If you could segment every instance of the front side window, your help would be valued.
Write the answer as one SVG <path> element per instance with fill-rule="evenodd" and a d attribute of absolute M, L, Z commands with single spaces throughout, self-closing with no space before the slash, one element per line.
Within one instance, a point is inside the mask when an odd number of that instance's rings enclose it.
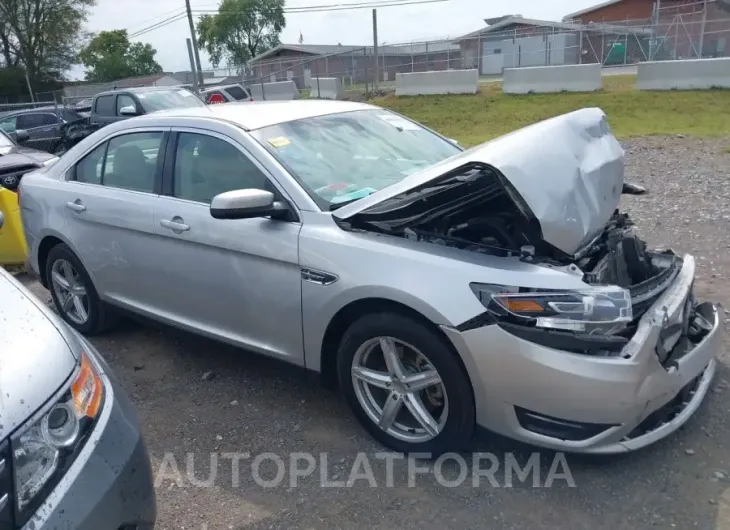
<path fill-rule="evenodd" d="M 253 131 L 252 135 L 292 174 L 324 210 L 332 205 L 356 200 L 402 180 L 409 175 L 455 155 L 461 151 L 459 147 L 417 124 L 391 112 L 379 109 L 341 113 L 287 122 Z"/>
<path fill-rule="evenodd" d="M 162 148 L 164 133 L 160 132 L 143 132 L 123 135 L 115 137 L 94 149 L 76 165 L 75 176 L 77 181 L 101 185 L 128 190 L 154 193 L 157 170 L 157 158 Z"/>
<path fill-rule="evenodd" d="M 117 115 L 122 117 L 121 109 L 125 107 L 129 107 L 130 106 L 136 109 L 136 104 L 132 97 L 126 94 L 122 94 L 117 96 Z"/>
<path fill-rule="evenodd" d="M 209 135 L 189 133 L 180 133 L 176 151 L 174 171 L 174 196 L 185 199 L 208 204 L 213 197 L 221 193 L 237 189 L 254 188 L 274 191 L 268 179 L 250 159 L 231 143 Z"/>
<path fill-rule="evenodd" d="M 205 103 L 199 99 L 196 95 L 189 91 L 184 89 L 172 89 L 168 90 L 158 90 L 135 94 L 147 112 L 152 112 L 161 110 L 177 108 L 198 107 L 205 106 Z"/>

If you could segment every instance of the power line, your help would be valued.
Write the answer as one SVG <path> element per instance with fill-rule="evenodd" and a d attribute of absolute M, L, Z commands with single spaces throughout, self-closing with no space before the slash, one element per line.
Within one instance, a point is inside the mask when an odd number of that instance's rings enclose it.
<path fill-rule="evenodd" d="M 288 14 L 319 12 L 363 9 L 381 8 L 446 2 L 450 0 L 377 0 L 373 1 L 338 4 L 305 6 L 285 8 L 283 12 Z M 130 38 L 134 38 L 181 20 L 186 16 L 185 12 L 179 13 L 149 26 L 141 29 L 129 35 Z M 195 16 L 201 16 L 207 14 L 239 14 L 242 12 L 234 11 L 219 11 L 212 9 L 208 10 L 198 9 L 191 10 Z"/>
<path fill-rule="evenodd" d="M 162 13 L 154 17 L 137 22 L 124 29 L 128 30 L 151 22 L 160 18 L 174 13 L 178 14 L 184 12 L 184 8 L 175 8 L 177 9 L 170 10 Z"/>

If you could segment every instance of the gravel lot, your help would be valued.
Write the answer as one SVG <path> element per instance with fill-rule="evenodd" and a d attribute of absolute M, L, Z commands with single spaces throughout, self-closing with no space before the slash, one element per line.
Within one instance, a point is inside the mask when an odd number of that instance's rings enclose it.
<path fill-rule="evenodd" d="M 439 485 L 434 474 L 419 475 L 409 488 L 406 463 L 395 460 L 392 488 L 384 487 L 388 476 L 384 459 L 375 456 L 384 449 L 373 442 L 352 418 L 343 400 L 294 368 L 203 339 L 156 326 L 129 322 L 113 333 L 93 340 L 115 369 L 138 407 L 155 469 L 174 456 L 183 480 L 162 480 L 158 488 L 158 529 L 307 528 L 369 528 L 618 529 L 669 528 L 730 529 L 730 369 L 726 353 L 712 392 L 696 417 L 679 433 L 645 451 L 617 458 L 566 457 L 575 488 L 556 476 L 551 487 L 533 488 L 534 472 L 528 481 L 505 487 L 503 458 L 510 451 L 523 466 L 533 450 L 501 439 L 475 444 L 475 451 L 492 452 L 500 461 L 496 488 L 482 477 L 480 487 L 473 487 L 471 478 L 452 488 Z M 649 195 L 625 198 L 623 207 L 632 214 L 649 243 L 695 254 L 698 264 L 697 294 L 730 306 L 730 153 L 730 140 L 652 137 L 627 141 L 628 179 L 647 186 Z M 347 480 L 358 452 L 366 452 L 378 487 L 369 487 L 367 480 L 358 480 L 352 488 L 321 487 L 320 473 L 325 467 L 318 454 L 327 453 L 329 479 Z M 278 487 L 264 488 L 251 476 L 254 456 L 267 452 L 277 453 L 286 462 L 285 477 Z M 208 487 L 194 486 L 186 475 L 188 453 L 193 455 L 197 479 L 204 480 L 211 472 L 210 454 L 248 452 L 252 458 L 240 462 L 239 477 L 233 478 L 231 460 L 218 457 L 213 483 Z M 314 473 L 290 488 L 289 453 L 312 452 L 319 462 Z M 544 451 L 540 456 L 541 475 L 538 484 L 544 486 L 555 455 Z M 259 468 L 262 479 L 273 480 L 277 470 L 270 460 Z M 460 469 L 452 459 L 443 465 L 443 475 L 453 480 Z M 49 296 L 36 283 L 32 288 L 45 299 Z"/>

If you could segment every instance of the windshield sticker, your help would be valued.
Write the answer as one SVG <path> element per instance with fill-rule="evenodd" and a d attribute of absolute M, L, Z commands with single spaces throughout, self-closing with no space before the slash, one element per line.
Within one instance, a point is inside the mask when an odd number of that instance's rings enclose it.
<path fill-rule="evenodd" d="M 275 137 L 268 139 L 268 143 L 273 147 L 278 148 L 284 147 L 291 144 L 291 141 L 287 138 L 283 136 L 278 136 L 280 137 Z"/>
<path fill-rule="evenodd" d="M 331 198 L 330 201 L 332 204 L 336 204 L 349 201 L 358 199 L 363 198 L 377 191 L 375 188 L 366 187 L 349 193 L 339 194 Z"/>
<path fill-rule="evenodd" d="M 421 127 L 414 123 L 406 119 L 399 116 L 387 114 L 381 114 L 377 116 L 383 121 L 401 130 L 407 130 L 416 131 L 421 130 Z"/>

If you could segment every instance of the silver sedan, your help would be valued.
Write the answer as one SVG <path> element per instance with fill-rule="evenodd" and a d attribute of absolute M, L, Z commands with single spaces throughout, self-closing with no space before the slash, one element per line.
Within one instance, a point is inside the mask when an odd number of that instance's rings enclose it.
<path fill-rule="evenodd" d="M 590 108 L 555 117 L 469 150 L 406 117 L 371 105 L 313 100 L 223 105 L 165 111 L 112 124 L 86 138 L 55 163 L 24 177 L 20 187 L 21 210 L 33 269 L 48 288 L 63 319 L 85 335 L 111 327 L 120 312 L 129 311 L 319 372 L 326 384 L 337 384 L 360 421 L 373 436 L 395 450 L 437 453 L 466 448 L 478 426 L 529 443 L 560 450 L 611 453 L 641 448 L 675 431 L 696 411 L 708 390 L 722 338 L 722 320 L 713 304 L 694 299 L 695 259 L 645 245 L 628 216 L 618 210 L 621 193 L 638 189 L 624 182 L 624 154 L 600 109 Z"/>

